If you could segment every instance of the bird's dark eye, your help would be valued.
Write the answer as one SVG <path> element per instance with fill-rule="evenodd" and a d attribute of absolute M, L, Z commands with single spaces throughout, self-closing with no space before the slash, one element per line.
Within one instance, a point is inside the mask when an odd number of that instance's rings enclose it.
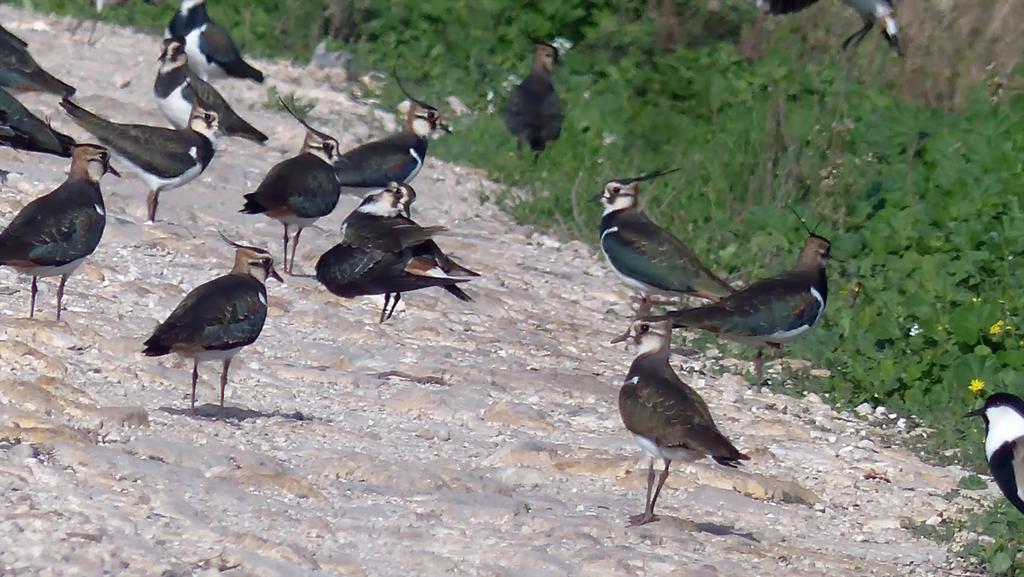
<path fill-rule="evenodd" d="M 324 143 L 322 148 L 327 155 L 330 156 L 333 154 L 334 147 L 332 143 L 326 142 L 328 143 Z"/>
<path fill-rule="evenodd" d="M 650 326 L 645 323 L 640 325 L 639 330 L 640 334 L 646 333 L 650 330 Z"/>
<path fill-rule="evenodd" d="M 212 123 L 214 119 L 212 114 L 208 113 L 204 113 L 204 120 L 208 123 Z"/>

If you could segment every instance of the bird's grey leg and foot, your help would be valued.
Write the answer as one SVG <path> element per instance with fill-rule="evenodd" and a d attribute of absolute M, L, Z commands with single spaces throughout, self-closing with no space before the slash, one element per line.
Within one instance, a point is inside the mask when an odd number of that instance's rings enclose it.
<path fill-rule="evenodd" d="M 68 276 L 66 274 L 61 276 L 57 292 L 57 315 L 56 315 L 58 322 L 61 318 L 62 302 L 65 286 Z"/>
<path fill-rule="evenodd" d="M 196 388 L 198 377 L 198 361 L 194 360 L 192 375 L 191 388 L 191 400 L 190 409 L 193 414 L 195 411 Z"/>
<path fill-rule="evenodd" d="M 391 297 L 391 293 L 385 293 L 384 298 L 384 304 L 381 313 L 380 317 L 379 324 L 382 324 L 386 319 L 386 315 L 388 307 Z"/>
<path fill-rule="evenodd" d="M 842 50 L 845 51 L 851 47 L 855 48 L 859 45 L 874 26 L 874 18 L 864 18 L 864 26 L 859 30 L 847 38 L 842 44 Z"/>
<path fill-rule="evenodd" d="M 159 199 L 160 190 L 153 190 L 149 192 L 147 199 L 147 222 L 151 224 L 156 222 L 156 215 Z"/>
<path fill-rule="evenodd" d="M 391 308 L 387 315 L 386 320 L 390 319 L 395 311 L 396 308 L 401 298 L 401 293 L 394 293 L 394 299 L 392 302 Z"/>
<path fill-rule="evenodd" d="M 222 411 L 224 407 L 225 391 L 227 383 L 228 372 L 230 367 L 231 359 L 230 358 L 223 361 L 223 368 L 220 381 L 220 407 Z"/>
<path fill-rule="evenodd" d="M 33 276 L 31 286 L 30 316 L 30 319 L 34 318 L 34 311 L 36 299 L 38 291 L 37 281 L 37 277 Z"/>
<path fill-rule="evenodd" d="M 294 275 L 293 271 L 296 252 L 300 237 L 303 227 L 300 226 L 297 231 L 294 237 L 292 245 L 291 255 L 289 263 L 288 272 L 289 275 Z"/>
<path fill-rule="evenodd" d="M 648 470 L 647 489 L 645 501 L 645 509 L 643 514 L 631 516 L 629 519 L 629 526 L 638 526 L 655 520 L 653 513 L 653 506 L 651 502 L 655 477 L 654 462 L 653 457 L 649 464 Z"/>
<path fill-rule="evenodd" d="M 286 223 L 284 225 L 283 246 L 284 244 L 282 259 L 282 266 L 286 274 L 290 274 L 288 263 L 288 257 L 289 231 L 289 227 Z"/>

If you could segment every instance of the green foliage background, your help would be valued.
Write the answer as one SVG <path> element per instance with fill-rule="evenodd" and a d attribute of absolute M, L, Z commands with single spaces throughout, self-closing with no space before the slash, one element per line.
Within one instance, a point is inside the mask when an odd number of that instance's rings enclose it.
<path fill-rule="evenodd" d="M 745 282 L 790 266 L 805 235 L 789 208 L 793 207 L 834 242 L 829 309 L 822 324 L 789 351 L 832 370 L 827 380 L 794 375 L 798 390 L 822 390 L 840 405 L 879 404 L 916 417 L 933 430 L 928 443 L 948 459 L 980 468 L 984 462 L 980 424 L 959 418 L 980 401 L 967 390 L 971 379 L 983 379 L 987 390 L 1021 391 L 1024 374 L 1024 292 L 1020 263 L 1024 245 L 1024 96 L 995 82 L 962 88 L 956 109 L 925 106 L 927 86 L 908 84 L 900 63 L 875 33 L 853 55 L 838 52 L 838 42 L 859 25 L 857 17 L 839 3 L 822 3 L 811 11 L 772 23 L 771 33 L 754 25 L 753 1 L 571 1 L 557 2 L 492 0 L 284 1 L 209 0 L 210 14 L 230 29 L 248 53 L 306 59 L 322 37 L 354 54 L 356 69 L 399 70 L 420 98 L 442 103 L 454 94 L 479 113 L 459 119 L 456 133 L 431 149 L 444 157 L 481 166 L 502 182 L 534 191 L 524 199 L 504 199 L 516 217 L 595 242 L 600 210 L 586 201 L 609 179 L 677 165 L 683 170 L 641 189 L 647 212 L 691 244 L 711 267 Z M 574 43 L 554 76 L 567 113 L 563 135 L 536 164 L 518 155 L 497 114 L 513 75 L 528 72 L 532 38 L 552 39 L 558 35 Z M 157 30 L 165 25 L 173 8 L 136 3 L 104 13 L 111 20 Z M 19 5 L 82 15 L 92 14 L 90 4 L 76 0 L 23 0 Z M 980 554 L 1000 573 L 1020 575 L 1024 570 L 1004 564 L 1006 538 Z M 916 66 L 940 68 L 927 60 L 928 39 L 905 38 Z M 854 304 L 851 292 L 862 287 Z"/>

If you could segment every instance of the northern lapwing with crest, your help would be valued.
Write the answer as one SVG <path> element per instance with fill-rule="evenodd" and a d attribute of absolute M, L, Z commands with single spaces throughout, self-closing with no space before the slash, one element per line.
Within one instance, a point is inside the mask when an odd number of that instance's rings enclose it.
<path fill-rule="evenodd" d="M 619 410 L 623 422 L 641 448 L 650 458 L 645 509 L 642 514 L 630 518 L 631 524 L 640 525 L 655 521 L 654 508 L 668 475 L 672 461 L 692 462 L 708 456 L 725 467 L 736 467 L 739 461 L 750 458 L 738 450 L 718 429 L 707 405 L 698 393 L 680 379 L 669 363 L 671 325 L 668 321 L 651 322 L 635 320 L 624 335 L 614 339 L 612 343 L 630 341 L 637 346 L 637 355 L 631 366 L 619 393 Z M 664 466 L 655 489 L 654 459 L 664 460 Z"/>
<path fill-rule="evenodd" d="M 639 177 L 607 181 L 601 194 L 594 197 L 605 207 L 600 226 L 600 240 L 601 248 L 610 265 L 626 284 L 640 293 L 639 317 L 649 314 L 652 294 L 672 297 L 684 295 L 716 301 L 733 293 L 732 287 L 709 270 L 685 243 L 649 219 L 638 207 L 638 184 L 677 171 L 673 169 L 650 173 Z"/>
<path fill-rule="evenodd" d="M 771 347 L 777 349 L 807 332 L 820 320 L 825 311 L 828 295 L 826 265 L 830 257 L 830 241 L 808 230 L 808 235 L 794 268 L 782 274 L 757 281 L 717 302 L 696 308 L 671 312 L 665 315 L 643 318 L 652 322 L 667 320 L 676 328 L 684 327 L 708 331 L 723 339 L 756 346 L 755 370 L 758 382 L 762 382 L 763 347 Z"/>
<path fill-rule="evenodd" d="M 549 43 L 536 42 L 531 70 L 524 80 L 514 87 L 510 93 L 502 115 L 507 128 L 517 141 L 517 146 L 520 151 L 524 143 L 533 151 L 535 163 L 549 142 L 559 139 L 563 119 L 562 104 L 552 81 L 552 73 L 555 66 L 559 61 L 559 50 Z"/>
<path fill-rule="evenodd" d="M 986 430 L 985 448 L 987 461 L 994 479 L 1004 495 L 1020 512 L 1024 514 L 1024 400 L 1013 394 L 999 392 L 987 397 L 982 408 L 967 413 L 967 417 L 983 417 Z"/>
<path fill-rule="evenodd" d="M 188 127 L 184 129 L 175 129 L 145 125 L 116 123 L 100 117 L 66 98 L 60 104 L 74 121 L 116 152 L 124 163 L 141 177 L 149 191 L 147 199 L 147 222 L 155 222 L 160 192 L 183 186 L 197 177 L 206 169 L 214 155 L 219 126 L 219 115 L 199 100 L 194 104 Z"/>
<path fill-rule="evenodd" d="M 888 44 L 899 56 L 903 56 L 904 52 L 899 37 L 899 28 L 896 16 L 896 11 L 891 0 L 842 0 L 846 5 L 855 10 L 862 20 L 863 26 L 842 42 L 842 49 L 856 48 L 870 32 L 878 21 L 882 23 L 881 31 Z M 819 0 L 756 0 L 757 7 L 763 12 L 774 15 L 780 15 L 798 12 L 816 3 Z"/>
<path fill-rule="evenodd" d="M 268 312 L 266 282 L 269 277 L 284 282 L 275 270 L 272 255 L 260 248 L 239 244 L 224 238 L 235 250 L 234 266 L 230 272 L 193 289 L 145 341 L 143 353 L 148 356 L 161 356 L 174 353 L 193 361 L 191 388 L 191 409 L 195 410 L 196 388 L 199 364 L 205 361 L 221 361 L 220 406 L 223 407 L 228 373 L 232 358 L 243 348 L 255 342 L 263 329 Z"/>
<path fill-rule="evenodd" d="M 321 256 L 316 266 L 316 278 L 333 294 L 347 298 L 365 295 L 383 294 L 385 299 L 380 318 L 381 324 L 393 315 L 403 293 L 430 287 L 441 287 L 462 301 L 473 300 L 457 285 L 471 280 L 479 275 L 457 263 L 445 254 L 432 239 L 433 234 L 443 231 L 444 227 L 421 227 L 409 218 L 410 208 L 416 193 L 410 185 L 391 182 L 384 190 L 368 195 L 356 210 L 347 217 L 342 226 L 342 241 Z"/>
<path fill-rule="evenodd" d="M 357 194 L 382 189 L 392 182 L 409 184 L 421 170 L 426 160 L 429 138 L 440 131 L 451 133 L 451 128 L 445 121 L 438 109 L 410 95 L 396 75 L 398 86 L 410 101 L 404 130 L 383 139 L 361 145 L 342 154 L 335 164 L 344 193 Z"/>
<path fill-rule="evenodd" d="M 180 8 L 167 26 L 164 36 L 168 38 L 176 37 L 184 39 L 189 67 L 204 79 L 214 79 L 228 76 L 263 83 L 264 74 L 244 60 L 238 48 L 226 29 L 209 18 L 204 0 L 182 0 Z"/>
<path fill-rule="evenodd" d="M 180 38 L 168 38 L 163 41 L 162 51 L 159 59 L 160 65 L 154 84 L 154 94 L 157 99 L 158 107 L 174 128 L 183 129 L 188 126 L 196 96 L 210 109 L 218 113 L 221 135 L 244 138 L 261 144 L 268 139 L 266 135 L 254 127 L 235 112 L 223 96 L 210 84 L 201 78 L 187 66 L 187 58 L 184 48 L 184 40 Z"/>
<path fill-rule="evenodd" d="M 75 143 L 74 139 L 53 129 L 49 124 L 33 114 L 20 102 L 4 89 L 0 88 L 0 144 L 19 150 L 49 154 L 67 158 L 72 157 L 72 148 Z"/>
<path fill-rule="evenodd" d="M 307 129 L 301 152 L 296 156 L 285 160 L 272 167 L 255 192 L 244 195 L 245 203 L 240 212 L 248 214 L 264 214 L 282 223 L 284 227 L 284 253 L 282 259 L 284 271 L 292 275 L 297 247 L 302 230 L 333 211 L 338 204 L 341 186 L 334 164 L 338 157 L 338 143 L 335 138 L 312 127 L 287 106 L 283 99 L 279 99 L 280 104 L 300 123 Z M 296 226 L 290 261 L 288 257 L 289 226 Z"/>
<path fill-rule="evenodd" d="M 39 91 L 48 92 L 61 96 L 72 96 L 75 92 L 75 88 L 59 80 L 45 70 L 41 68 L 29 52 L 27 42 L 0 26 L 0 86 L 23 91 Z"/>
<path fill-rule="evenodd" d="M 105 207 L 99 180 L 107 173 L 120 176 L 110 164 L 110 155 L 106 148 L 92 144 L 80 144 L 73 147 L 71 165 L 67 178 L 58 188 L 26 205 L 0 234 L 0 265 L 9 266 L 21 273 L 32 277 L 31 290 L 30 318 L 34 317 L 35 302 L 38 290 L 37 279 L 41 277 L 61 276 L 58 288 L 56 318 L 60 320 L 64 290 L 67 279 L 97 247 L 102 237 L 106 222 Z"/>

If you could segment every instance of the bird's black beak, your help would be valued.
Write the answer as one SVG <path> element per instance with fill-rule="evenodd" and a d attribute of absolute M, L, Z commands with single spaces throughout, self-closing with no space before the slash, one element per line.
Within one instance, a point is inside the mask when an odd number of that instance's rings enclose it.
<path fill-rule="evenodd" d="M 604 193 L 604 191 L 602 191 L 592 196 L 589 200 L 594 203 L 599 203 L 603 197 Z"/>
<path fill-rule="evenodd" d="M 984 408 L 980 408 L 969 412 L 963 415 L 963 418 L 979 417 L 984 415 Z"/>
<path fill-rule="evenodd" d="M 108 161 L 105 165 L 105 172 L 113 175 L 116 177 L 120 178 L 122 176 L 121 175 Z"/>
<path fill-rule="evenodd" d="M 610 344 L 616 344 L 624 342 L 631 338 L 630 330 L 628 328 L 624 333 L 610 341 Z"/>
<path fill-rule="evenodd" d="M 450 135 L 453 134 L 453 131 L 449 124 L 445 123 L 440 123 L 439 126 L 443 131 Z"/>
<path fill-rule="evenodd" d="M 268 272 L 268 276 L 274 279 L 283 284 L 286 284 L 284 280 L 277 272 L 272 266 Z"/>

